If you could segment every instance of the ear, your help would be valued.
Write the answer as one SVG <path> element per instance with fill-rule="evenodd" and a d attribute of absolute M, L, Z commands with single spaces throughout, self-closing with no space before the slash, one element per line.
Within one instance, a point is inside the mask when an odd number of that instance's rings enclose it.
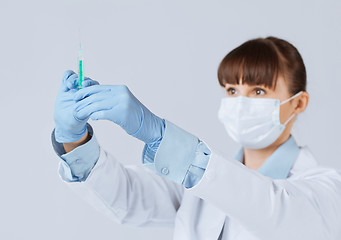
<path fill-rule="evenodd" d="M 295 113 L 297 114 L 303 112 L 304 112 L 308 105 L 309 101 L 309 96 L 308 92 L 304 91 L 303 91 L 301 95 L 297 97 L 296 101 L 295 102 Z"/>

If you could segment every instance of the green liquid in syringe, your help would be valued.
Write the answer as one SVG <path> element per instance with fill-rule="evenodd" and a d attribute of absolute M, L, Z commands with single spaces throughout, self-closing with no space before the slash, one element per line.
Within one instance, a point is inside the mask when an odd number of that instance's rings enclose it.
<path fill-rule="evenodd" d="M 78 76 L 79 75 L 78 87 L 80 90 L 83 86 L 84 77 L 83 74 L 83 61 L 81 58 L 79 61 L 79 72 Z"/>

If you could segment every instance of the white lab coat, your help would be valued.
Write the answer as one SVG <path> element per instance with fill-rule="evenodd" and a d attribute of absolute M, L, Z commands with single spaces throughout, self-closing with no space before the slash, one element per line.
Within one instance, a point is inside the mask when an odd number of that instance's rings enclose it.
<path fill-rule="evenodd" d="M 336 170 L 319 166 L 307 147 L 300 147 L 300 153 L 287 179 L 274 180 L 246 167 L 238 161 L 226 159 L 217 155 L 213 151 L 203 177 L 199 183 L 191 189 L 187 189 L 155 174 L 143 166 L 124 166 L 104 150 L 100 148 L 100 158 L 85 182 L 67 183 L 73 190 L 77 192 L 94 207 L 119 223 L 140 226 L 169 226 L 174 227 L 174 240 L 217 240 L 226 219 L 228 228 L 224 231 L 223 240 L 230 240 L 334 240 L 341 229 L 341 172 Z"/>

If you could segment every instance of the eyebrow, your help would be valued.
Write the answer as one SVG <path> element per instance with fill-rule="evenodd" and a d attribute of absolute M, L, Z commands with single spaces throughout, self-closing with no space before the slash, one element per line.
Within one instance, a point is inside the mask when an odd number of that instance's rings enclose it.
<path fill-rule="evenodd" d="M 275 90 L 274 89 L 267 87 L 263 85 L 252 85 L 246 84 L 248 87 L 253 88 L 263 88 L 271 90 Z M 225 86 L 225 88 L 231 87 L 240 86 L 239 84 L 228 84 L 228 82 Z"/>

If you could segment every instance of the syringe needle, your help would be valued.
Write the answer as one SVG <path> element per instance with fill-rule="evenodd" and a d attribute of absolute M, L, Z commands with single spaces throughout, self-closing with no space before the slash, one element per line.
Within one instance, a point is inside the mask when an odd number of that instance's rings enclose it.
<path fill-rule="evenodd" d="M 80 90 L 83 86 L 84 77 L 83 72 L 83 59 L 82 52 L 81 43 L 79 47 L 78 65 L 79 69 L 78 73 L 79 79 L 78 83 L 78 87 Z"/>

